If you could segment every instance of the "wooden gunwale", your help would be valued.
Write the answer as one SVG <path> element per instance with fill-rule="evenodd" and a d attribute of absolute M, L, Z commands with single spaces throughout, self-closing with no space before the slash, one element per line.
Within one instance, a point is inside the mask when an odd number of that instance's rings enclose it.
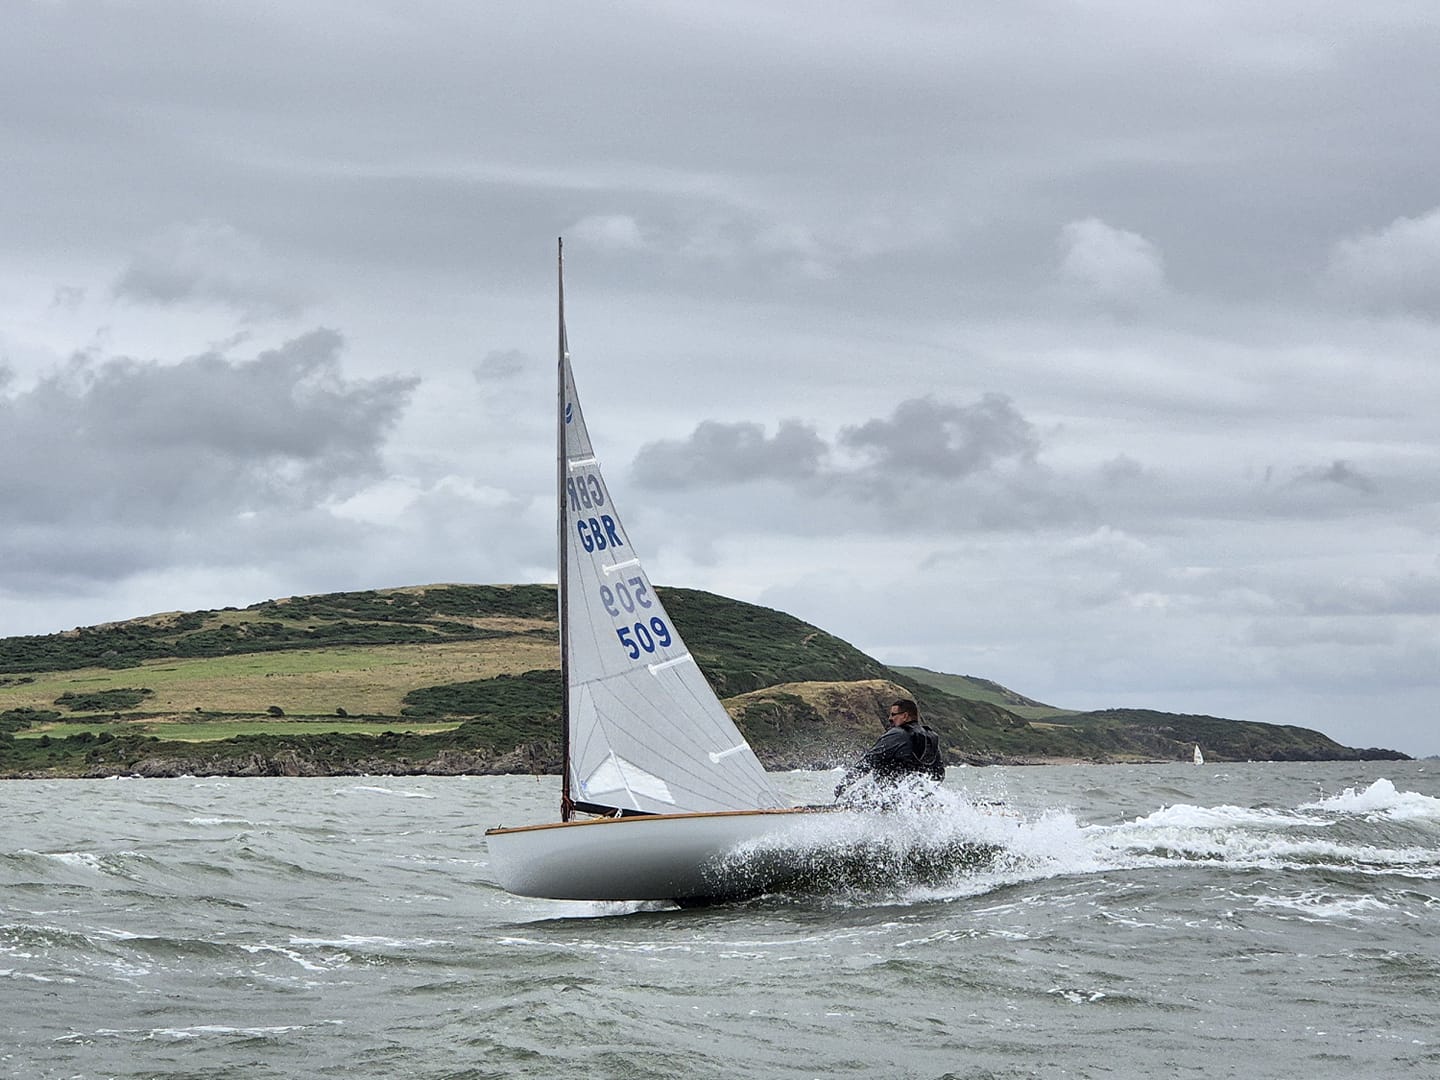
<path fill-rule="evenodd" d="M 725 818 L 730 817 L 806 814 L 836 812 L 845 808 L 837 806 L 805 806 L 803 807 L 661 814 L 651 814 L 596 818 L 580 821 L 567 821 L 512 827 L 497 827 L 485 830 L 485 836 L 521 833 L 525 832 L 652 821 Z"/>

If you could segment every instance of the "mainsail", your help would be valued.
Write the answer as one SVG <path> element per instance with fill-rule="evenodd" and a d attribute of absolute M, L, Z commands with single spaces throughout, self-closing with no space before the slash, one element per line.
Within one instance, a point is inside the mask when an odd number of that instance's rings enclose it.
<path fill-rule="evenodd" d="M 560 616 L 566 687 L 567 761 L 565 818 L 571 808 L 593 813 L 674 813 L 773 808 L 787 805 L 703 676 L 642 568 L 609 495 L 584 422 L 566 348 L 562 292 L 560 319 Z"/>

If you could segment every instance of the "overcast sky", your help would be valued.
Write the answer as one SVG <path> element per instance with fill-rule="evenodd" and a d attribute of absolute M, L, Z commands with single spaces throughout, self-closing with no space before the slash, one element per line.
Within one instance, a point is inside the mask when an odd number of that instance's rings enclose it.
<path fill-rule="evenodd" d="M 1347 744 L 1440 754 L 1440 9 L 1427 0 L 1226 2 L 671 2 L 11 0 L 0 17 L 0 635 L 50 632 L 160 611 L 240 605 L 295 594 L 443 582 L 554 581 L 554 241 L 565 235 L 570 342 L 589 427 L 631 534 L 657 583 L 709 589 L 795 613 L 888 662 L 989 677 L 1054 705 L 1148 707 L 1314 727 Z"/>

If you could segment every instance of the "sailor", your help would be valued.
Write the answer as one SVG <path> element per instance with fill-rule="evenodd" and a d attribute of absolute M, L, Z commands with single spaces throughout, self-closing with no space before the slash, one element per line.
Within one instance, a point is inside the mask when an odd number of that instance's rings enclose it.
<path fill-rule="evenodd" d="M 884 734 L 857 762 L 848 769 L 835 789 L 836 798 L 840 799 L 850 792 L 849 800 L 860 794 L 854 787 L 859 782 L 868 778 L 875 786 L 893 788 L 910 777 L 927 777 L 938 782 L 944 780 L 945 770 L 938 734 L 919 720 L 918 707 L 912 699 L 900 699 L 890 704 Z"/>

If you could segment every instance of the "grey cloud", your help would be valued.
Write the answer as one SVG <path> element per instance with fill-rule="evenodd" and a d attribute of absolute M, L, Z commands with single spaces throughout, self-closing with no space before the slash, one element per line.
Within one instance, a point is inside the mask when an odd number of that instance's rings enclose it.
<path fill-rule="evenodd" d="M 918 535 L 1076 528 L 1102 530 L 1095 535 L 1125 535 L 1138 544 L 1218 529 L 1223 534 L 1259 522 L 1324 523 L 1366 514 L 1376 521 L 1422 521 L 1436 498 L 1427 467 L 1385 471 L 1383 482 L 1353 461 L 1340 458 L 1322 466 L 1275 465 L 1258 470 L 1195 467 L 1193 441 L 1167 451 L 1162 440 L 1151 452 L 1170 455 L 1143 462 L 1123 452 L 1094 465 L 1079 462 L 1058 467 L 1040 460 L 1047 446 L 1035 427 L 1005 396 L 990 394 L 967 406 L 923 397 L 902 402 L 889 415 L 841 429 L 832 445 L 809 429 L 804 450 L 787 461 L 778 440 L 768 440 L 761 425 L 703 423 L 689 439 L 645 446 L 635 458 L 634 479 L 654 491 L 701 493 L 722 483 L 746 486 L 729 496 L 743 523 L 764 522 L 759 531 L 791 535 L 865 535 L 903 518 Z M 770 452 L 764 466 L 754 457 L 762 447 Z M 672 509 L 693 504 L 670 497 Z"/>
<path fill-rule="evenodd" d="M 641 199 L 645 212 L 595 215 L 579 220 L 568 232 L 587 253 L 618 258 L 642 254 L 671 278 L 682 281 L 707 278 L 725 280 L 729 289 L 747 290 L 759 282 L 787 282 L 793 285 L 834 280 L 864 261 L 940 251 L 951 232 L 948 213 L 938 221 L 915 210 L 907 211 L 888 206 L 836 213 L 832 220 L 819 219 L 813 209 L 800 213 L 782 204 L 754 205 L 739 196 L 728 197 L 723 193 L 651 193 Z"/>
<path fill-rule="evenodd" d="M 1216 528 L 1226 532 L 1249 529 L 1260 521 L 1306 523 L 1313 527 L 1365 514 L 1377 522 L 1413 518 L 1418 521 L 1436 501 L 1432 483 L 1427 487 L 1421 467 L 1412 474 L 1386 473 L 1384 484 L 1344 460 L 1321 466 L 1270 466 L 1256 476 L 1212 468 L 1196 469 L 1193 462 L 1176 458 L 1115 474 L 1107 464 L 1096 474 L 1084 472 L 1057 477 L 1056 487 L 1089 499 L 1101 520 L 1140 535 L 1205 533 Z"/>
<path fill-rule="evenodd" d="M 1315 583 L 1297 599 L 1307 615 L 1395 615 L 1440 616 L 1440 573 L 1423 574 L 1412 572 L 1404 574 L 1376 574 L 1339 581 Z"/>
<path fill-rule="evenodd" d="M 669 440 L 648 444 L 639 450 L 633 464 L 633 473 L 639 485 L 653 489 L 679 489 L 764 480 L 809 481 L 820 472 L 828 451 L 825 444 L 812 427 L 795 420 L 781 421 L 774 436 L 767 436 L 760 423 L 703 421 L 686 440 Z"/>
<path fill-rule="evenodd" d="M 522 351 L 513 350 L 494 350 L 486 354 L 474 370 L 475 378 L 482 383 L 509 380 L 521 375 L 534 366 Z"/>
<path fill-rule="evenodd" d="M 1029 530 L 1087 518 L 1093 511 L 1083 495 L 1058 489 L 1052 474 L 1038 463 L 1040 437 L 1007 398 L 991 394 L 966 407 L 923 398 L 902 401 L 889 416 L 841 429 L 833 446 L 800 420 L 785 421 L 771 438 L 760 424 L 702 422 L 688 439 L 647 444 L 637 453 L 631 473 L 640 487 L 696 498 L 720 484 L 745 485 L 731 497 L 745 522 L 765 521 L 764 530 L 810 536 L 889 531 L 900 518 L 915 530 Z"/>
<path fill-rule="evenodd" d="M 908 528 L 936 530 L 1027 531 L 1090 519 L 1094 511 L 1082 493 L 1057 487 L 1054 475 L 1037 461 L 1042 444 L 1037 432 L 1006 396 L 992 393 L 965 407 L 927 397 L 902 401 L 890 416 L 840 430 L 838 444 L 860 459 L 834 477 L 837 489 L 884 510 L 879 525 L 890 529 L 895 521 L 905 521 Z"/>
<path fill-rule="evenodd" d="M 73 311 L 79 308 L 86 298 L 88 292 L 84 287 L 68 285 L 57 285 L 54 290 L 51 304 L 53 308 Z"/>
<path fill-rule="evenodd" d="M 987 394 L 976 405 L 964 406 L 942 403 L 928 397 L 901 402 L 889 419 L 873 419 L 861 425 L 841 429 L 839 444 L 870 457 L 874 471 L 889 479 L 939 476 L 957 478 L 982 470 L 1003 459 L 1013 459 L 1023 464 L 1033 464 L 1040 445 L 1034 429 L 1004 395 Z"/>
<path fill-rule="evenodd" d="M 1008 459 L 1024 466 L 1033 466 L 1040 444 L 1033 428 L 1003 395 L 989 394 L 970 407 L 943 403 L 928 397 L 902 401 L 891 415 L 840 429 L 836 446 L 860 458 L 859 463 L 832 463 L 833 451 L 811 426 L 796 420 L 783 420 L 772 438 L 758 423 L 703 421 L 687 439 L 646 444 L 637 454 L 632 468 L 639 484 L 654 489 L 694 488 L 712 484 L 773 480 L 805 484 L 818 478 L 880 489 L 911 480 L 940 478 L 957 481 Z"/>
<path fill-rule="evenodd" d="M 1326 466 L 1302 470 L 1294 482 L 1306 484 L 1333 484 L 1367 494 L 1373 494 L 1379 490 L 1375 481 L 1361 473 L 1349 462 L 1337 459 Z"/>
<path fill-rule="evenodd" d="M 1144 480 L 1148 476 L 1144 466 L 1126 454 L 1121 454 L 1101 464 L 1100 477 L 1102 486 L 1112 488 L 1121 487 Z"/>
<path fill-rule="evenodd" d="M 7 510 L 0 564 L 6 577 L 56 566 L 68 573 L 106 577 L 175 558 L 177 545 L 192 544 L 189 557 L 204 561 L 207 544 L 226 535 L 236 521 L 259 518 L 283 534 L 292 515 L 331 498 L 343 497 L 380 472 L 380 449 L 417 383 L 412 379 L 345 380 L 339 370 L 340 337 L 334 331 L 316 330 L 247 361 L 210 353 L 172 365 L 123 358 L 100 362 L 78 357 L 64 370 L 41 379 L 32 389 L 0 397 L 0 501 Z"/>
<path fill-rule="evenodd" d="M 288 280 L 283 265 L 264 250 L 259 242 L 230 226 L 212 221 L 172 227 L 148 243 L 131 261 L 112 286 L 115 296 L 137 302 L 166 305 L 196 302 L 220 304 L 250 319 L 294 316 L 305 307 L 304 292 Z"/>
<path fill-rule="evenodd" d="M 629 280 L 756 294 L 772 285 L 755 267 L 775 267 L 801 287 L 827 282 L 852 304 L 897 306 L 1003 295 L 1018 304 L 1052 268 L 1055 231 L 1069 221 L 1118 222 L 1164 252 L 1174 278 L 1219 291 L 1277 289 L 1313 274 L 1315 206 L 1335 236 L 1414 211 L 1435 168 L 1430 128 L 1440 97 L 1417 10 L 1326 7 L 1322 18 L 1298 17 L 1299 6 L 1222 3 L 1174 21 L 1125 4 L 1101 11 L 1026 2 L 958 15 L 942 6 L 886 5 L 833 20 L 816 36 L 813 13 L 741 4 L 701 20 L 679 2 L 610 11 L 540 11 L 509 5 L 433 5 L 402 33 L 383 4 L 342 25 L 305 6 L 236 19 L 208 7 L 169 2 L 119 13 L 96 5 L 19 5 L 0 48 L 0 100 L 21 103 L 2 117 L 24 146 L 7 193 L 20 239 L 136 238 L 172 221 L 219 218 L 247 235 L 336 259 L 455 266 L 488 281 L 549 271 L 522 256 L 556 222 L 580 222 L 620 260 L 641 244 L 696 254 L 691 274 L 676 274 L 676 260 L 634 260 Z M 199 295 L 205 285 L 136 271 L 129 286 L 142 295 Z M 560 87 L 533 57 L 551 54 L 568 74 Z M 843 285 L 848 270 L 864 261 L 865 287 Z"/>
<path fill-rule="evenodd" d="M 1440 314 L 1440 207 L 1418 217 L 1400 217 L 1381 229 L 1352 236 L 1338 242 L 1332 250 L 1326 270 L 1328 284 L 1332 292 L 1371 307 L 1414 310 L 1431 314 Z"/>
<path fill-rule="evenodd" d="M 647 243 L 635 218 L 624 214 L 603 214 L 589 216 L 577 222 L 566 233 L 582 243 L 587 243 L 597 248 L 624 251 L 633 251 L 645 248 Z"/>
<path fill-rule="evenodd" d="M 1104 302 L 1128 307 L 1144 304 L 1165 292 L 1165 273 L 1162 255 L 1154 244 L 1139 234 L 1112 226 L 1095 217 L 1069 223 L 1061 231 L 1061 275 L 1069 282 Z"/>

